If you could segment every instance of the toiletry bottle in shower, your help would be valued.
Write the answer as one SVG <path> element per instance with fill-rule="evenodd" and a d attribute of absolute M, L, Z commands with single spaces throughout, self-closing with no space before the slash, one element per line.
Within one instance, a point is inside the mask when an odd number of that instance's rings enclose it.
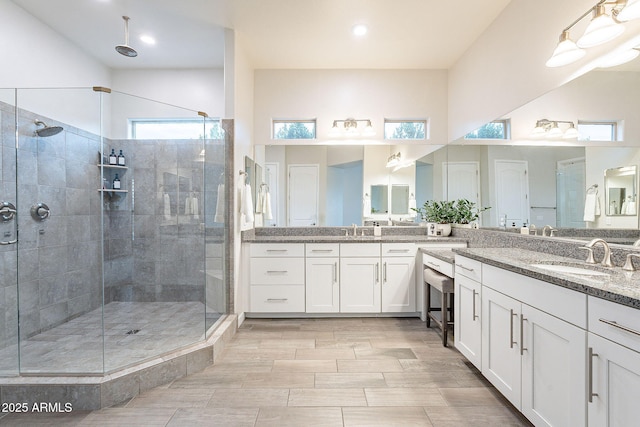
<path fill-rule="evenodd" d="M 121 182 L 119 178 L 117 172 L 113 181 L 113 188 L 114 190 L 121 189 Z"/>
<path fill-rule="evenodd" d="M 109 156 L 109 164 L 112 165 L 117 165 L 117 157 L 113 148 Z"/>
<path fill-rule="evenodd" d="M 117 162 L 118 166 L 125 166 L 125 157 L 122 150 L 119 150 L 119 153 L 117 157 Z"/>

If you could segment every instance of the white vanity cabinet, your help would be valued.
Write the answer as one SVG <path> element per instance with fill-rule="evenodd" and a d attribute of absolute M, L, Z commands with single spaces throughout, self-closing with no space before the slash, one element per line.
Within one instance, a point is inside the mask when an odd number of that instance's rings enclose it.
<path fill-rule="evenodd" d="M 280 313 L 305 312 L 305 244 L 250 244 L 250 311 L 257 313 Z"/>
<path fill-rule="evenodd" d="M 615 427 L 629 427 L 638 425 L 638 398 L 640 394 L 640 310 L 593 297 L 589 297 L 589 319 L 588 352 L 589 363 L 588 378 L 588 418 L 589 426 Z"/>
<path fill-rule="evenodd" d="M 586 378 L 586 360 L 584 352 L 586 345 L 586 295 L 484 264 L 482 270 L 482 374 L 517 408 L 536 426 L 586 426 L 585 400 Z"/>
<path fill-rule="evenodd" d="M 454 287 L 455 310 L 454 315 L 454 329 L 455 347 L 472 363 L 481 370 L 481 346 L 482 340 L 481 317 L 481 270 L 482 264 L 477 261 L 456 255 L 456 261 Z"/>
<path fill-rule="evenodd" d="M 382 254 L 382 259 L 381 312 L 386 313 L 416 312 L 416 307 L 415 271 L 416 253 L 417 250 L 414 244 L 396 243 L 383 243 L 381 248 Z"/>
<path fill-rule="evenodd" d="M 349 243 L 340 245 L 340 313 L 379 313 L 381 309 L 381 243 Z"/>
<path fill-rule="evenodd" d="M 339 244 L 328 243 L 324 244 L 306 244 L 306 313 L 336 313 L 340 311 L 340 275 L 339 266 L 340 262 L 339 253 Z"/>

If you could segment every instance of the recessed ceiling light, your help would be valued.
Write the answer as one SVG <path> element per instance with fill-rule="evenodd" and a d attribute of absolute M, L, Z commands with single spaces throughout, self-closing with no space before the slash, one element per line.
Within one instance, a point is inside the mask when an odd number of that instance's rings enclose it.
<path fill-rule="evenodd" d="M 368 29 L 366 25 L 362 24 L 357 24 L 359 25 L 355 25 L 352 29 L 353 34 L 356 36 L 360 37 L 366 35 L 366 34 L 368 31 Z"/>
<path fill-rule="evenodd" d="M 151 45 L 155 45 L 156 44 L 156 40 L 152 37 L 148 35 L 142 35 L 141 34 L 140 39 L 143 43 Z"/>

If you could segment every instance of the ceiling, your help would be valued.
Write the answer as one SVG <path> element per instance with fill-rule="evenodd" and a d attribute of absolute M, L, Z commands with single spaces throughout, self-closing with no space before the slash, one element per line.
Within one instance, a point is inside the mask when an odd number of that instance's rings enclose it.
<path fill-rule="evenodd" d="M 105 65 L 113 69 L 186 68 L 223 67 L 224 27 L 234 29 L 254 68 L 449 69 L 503 10 L 511 0 L 458 0 L 454 2 L 437 0 L 140 0 L 10 0 Z M 130 17 L 130 45 L 139 52 L 138 58 L 127 58 L 116 53 L 114 47 L 124 43 L 124 14 Z M 350 33 L 353 25 L 362 23 L 369 27 L 369 34 L 358 39 Z M 138 39 L 142 33 L 156 37 L 156 46 L 146 46 Z"/>

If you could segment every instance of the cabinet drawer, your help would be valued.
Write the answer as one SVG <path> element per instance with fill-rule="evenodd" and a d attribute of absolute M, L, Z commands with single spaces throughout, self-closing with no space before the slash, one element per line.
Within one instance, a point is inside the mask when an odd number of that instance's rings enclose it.
<path fill-rule="evenodd" d="M 422 259 L 423 265 L 439 272 L 449 277 L 454 277 L 453 270 L 453 265 L 445 261 L 439 259 L 427 254 L 422 254 Z"/>
<path fill-rule="evenodd" d="M 312 244 L 306 244 L 306 257 L 336 257 L 340 255 L 339 246 L 341 246 L 337 243 L 316 243 Z"/>
<path fill-rule="evenodd" d="M 304 258 L 251 258 L 250 275 L 251 285 L 282 285 L 305 284 L 305 267 Z"/>
<path fill-rule="evenodd" d="M 250 244 L 250 257 L 304 257 L 304 244 L 295 243 L 291 244 L 280 243 L 276 244 L 259 244 Z"/>
<path fill-rule="evenodd" d="M 381 245 L 378 243 L 346 243 L 344 244 L 340 244 L 340 253 L 341 257 L 380 257 Z"/>
<path fill-rule="evenodd" d="M 588 296 L 588 327 L 589 331 L 596 334 L 630 348 L 635 351 L 640 352 L 640 310 L 595 297 Z"/>
<path fill-rule="evenodd" d="M 304 285 L 272 285 L 268 286 L 251 286 L 250 293 L 250 302 L 251 312 L 260 313 L 304 312 L 305 312 L 305 292 Z"/>
<path fill-rule="evenodd" d="M 456 255 L 455 258 L 455 273 L 469 278 L 478 282 L 482 282 L 482 263 L 476 260 L 471 259 Z"/>
<path fill-rule="evenodd" d="M 386 257 L 401 256 L 415 256 L 417 248 L 414 244 L 398 243 L 383 243 L 381 248 L 382 250 L 382 256 Z"/>

